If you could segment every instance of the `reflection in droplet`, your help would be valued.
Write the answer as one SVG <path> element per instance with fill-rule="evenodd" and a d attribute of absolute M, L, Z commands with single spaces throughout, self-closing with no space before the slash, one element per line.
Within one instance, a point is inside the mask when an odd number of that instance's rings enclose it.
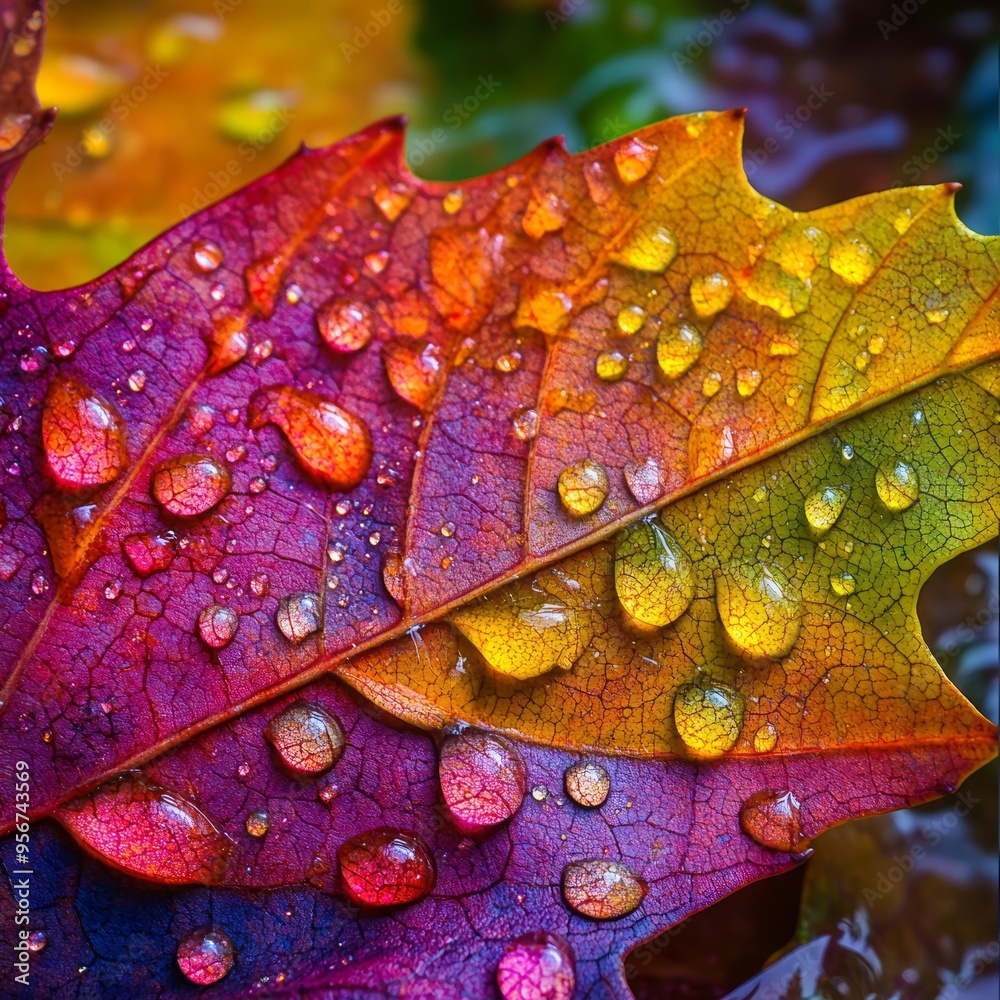
<path fill-rule="evenodd" d="M 610 254 L 610 260 L 635 270 L 652 273 L 663 273 L 676 258 L 679 247 L 676 234 L 669 229 L 654 222 L 644 222 L 634 229 L 623 246 Z"/>
<path fill-rule="evenodd" d="M 748 562 L 731 564 L 716 574 L 716 597 L 721 622 L 733 644 L 740 650 L 752 656 L 775 658 L 785 656 L 797 641 L 801 626 L 801 609 L 797 593 L 780 567 L 775 564 Z"/>
<path fill-rule="evenodd" d="M 623 139 L 616 150 L 614 156 L 615 167 L 624 184 L 633 184 L 645 177 L 650 171 L 655 161 L 659 148 L 654 144 L 646 142 L 637 136 L 630 136 Z"/>
<path fill-rule="evenodd" d="M 637 502 L 642 505 L 650 504 L 661 496 L 663 489 L 663 472 L 661 463 L 650 455 L 642 463 L 630 462 L 625 465 L 624 474 L 628 488 Z"/>
<path fill-rule="evenodd" d="M 778 738 L 778 733 L 776 728 L 772 723 L 768 722 L 760 726 L 757 730 L 754 736 L 754 748 L 757 753 L 767 753 L 773 750 L 777 744 Z"/>
<path fill-rule="evenodd" d="M 317 775 L 329 770 L 340 759 L 346 744 L 346 737 L 341 722 L 321 705 L 300 700 L 295 702 L 270 720 L 263 734 L 277 752 L 283 766 L 295 775 Z"/>
<path fill-rule="evenodd" d="M 535 409 L 528 407 L 523 407 L 515 410 L 511 415 L 511 421 L 514 433 L 520 440 L 527 441 L 533 440 L 537 435 L 539 427 L 539 415 Z"/>
<path fill-rule="evenodd" d="M 432 891 L 435 881 L 435 871 L 431 852 L 421 837 L 417 834 L 381 827 L 358 834 L 341 845 L 337 852 L 344 889 L 352 900 L 359 905 L 380 907 L 402 905 L 416 901 Z"/>
<path fill-rule="evenodd" d="M 723 310 L 731 301 L 733 294 L 733 289 L 732 285 L 726 276 L 718 271 L 698 276 L 692 279 L 689 288 L 692 306 L 697 314 L 704 317 L 711 316 Z"/>
<path fill-rule="evenodd" d="M 705 757 L 719 756 L 728 752 L 737 742 L 741 734 L 746 701 L 742 694 L 726 684 L 706 679 L 697 683 L 684 684 L 679 688 L 675 697 L 673 711 L 675 726 L 688 751 L 696 756 Z"/>
<path fill-rule="evenodd" d="M 639 331 L 642 327 L 646 318 L 645 310 L 641 306 L 635 305 L 629 305 L 622 308 L 617 315 L 616 320 L 616 325 L 621 334 L 627 335 L 631 335 Z"/>
<path fill-rule="evenodd" d="M 847 571 L 842 571 L 830 575 L 829 579 L 830 587 L 836 595 L 843 597 L 849 596 L 855 592 L 856 586 L 856 581 L 853 575 Z"/>
<path fill-rule="evenodd" d="M 602 351 L 598 356 L 595 363 L 595 375 L 604 382 L 612 383 L 620 381 L 627 374 L 629 366 L 628 358 L 618 350 Z"/>
<path fill-rule="evenodd" d="M 382 356 L 389 381 L 398 396 L 422 410 L 426 409 L 432 400 L 443 375 L 443 364 L 440 349 L 434 344 L 426 341 L 397 338 L 383 343 Z"/>
<path fill-rule="evenodd" d="M 842 486 L 826 487 L 813 493 L 805 500 L 804 507 L 806 519 L 811 529 L 817 534 L 822 535 L 829 531 L 838 520 L 848 499 L 849 488 L 846 484 Z"/>
<path fill-rule="evenodd" d="M 197 269 L 204 273 L 208 273 L 218 268 L 223 260 L 223 252 L 217 245 L 207 240 L 197 240 L 192 246 L 192 259 Z"/>
<path fill-rule="evenodd" d="M 760 371 L 747 367 L 742 367 L 737 370 L 736 377 L 737 390 L 740 396 L 744 398 L 749 398 L 756 392 L 760 385 L 762 380 L 762 375 Z"/>
<path fill-rule="evenodd" d="M 527 791 L 526 771 L 522 758 L 514 745 L 502 737 L 474 731 L 465 731 L 446 738 L 441 746 L 439 771 L 442 794 L 450 812 L 461 830 L 471 833 L 479 832 L 512 818 L 519 808 Z"/>
<path fill-rule="evenodd" d="M 570 908 L 581 915 L 600 920 L 620 918 L 634 911 L 642 902 L 648 891 L 647 882 L 622 862 L 603 859 L 572 862 L 564 868 L 562 876 L 562 888 L 565 901 Z"/>
<path fill-rule="evenodd" d="M 245 357 L 249 347 L 249 337 L 241 317 L 231 316 L 222 318 L 215 322 L 209 340 L 209 356 L 206 367 L 206 375 L 214 376 L 228 369 Z"/>

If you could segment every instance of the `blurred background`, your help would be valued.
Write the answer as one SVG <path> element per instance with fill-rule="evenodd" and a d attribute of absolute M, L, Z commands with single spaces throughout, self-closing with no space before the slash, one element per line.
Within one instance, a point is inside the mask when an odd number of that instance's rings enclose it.
<path fill-rule="evenodd" d="M 10 263 L 25 283 L 40 289 L 66 287 L 99 275 L 167 227 L 272 169 L 299 146 L 331 143 L 382 116 L 409 115 L 408 156 L 413 171 L 424 178 L 458 179 L 490 171 L 557 133 L 578 151 L 673 114 L 747 106 L 746 169 L 756 189 L 799 210 L 902 184 L 962 181 L 956 207 L 964 223 L 982 233 L 998 232 L 1000 133 L 997 120 L 998 8 L 992 0 L 810 0 L 625 0 L 302 0 L 282 6 L 260 0 L 49 0 L 49 35 L 38 86 L 41 102 L 60 108 L 52 135 L 21 169 L 8 202 L 7 247 Z M 995 761 L 947 800 L 832 831 L 818 840 L 812 860 L 796 871 L 748 888 L 632 953 L 629 979 L 639 998 L 978 1000 L 997 997 L 997 767 Z M 924 635 L 951 676 L 982 712 L 997 720 L 997 556 L 995 543 L 941 567 L 920 597 Z"/>

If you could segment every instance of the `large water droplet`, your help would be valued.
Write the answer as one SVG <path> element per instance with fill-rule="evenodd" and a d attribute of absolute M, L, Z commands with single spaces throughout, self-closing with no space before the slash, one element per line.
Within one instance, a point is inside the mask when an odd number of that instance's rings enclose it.
<path fill-rule="evenodd" d="M 351 838 L 338 848 L 338 857 L 344 888 L 351 899 L 359 905 L 380 907 L 393 906 L 414 902 L 432 891 L 435 881 L 435 871 L 431 852 L 420 835 L 382 827 L 366 831 Z"/>
<path fill-rule="evenodd" d="M 562 228 L 567 219 L 568 207 L 567 202 L 554 192 L 535 189 L 532 193 L 522 219 L 522 227 L 525 233 L 533 239 L 538 240 L 548 233 L 557 231 Z"/>
<path fill-rule="evenodd" d="M 772 310 L 784 318 L 791 318 L 804 312 L 808 307 L 811 295 L 811 286 L 805 281 L 786 270 L 774 260 L 762 259 L 757 262 L 745 290 L 745 294 L 753 301 Z"/>
<path fill-rule="evenodd" d="M 223 500 L 231 489 L 231 475 L 228 469 L 209 455 L 187 454 L 165 460 L 157 465 L 151 477 L 150 488 L 152 496 L 168 512 L 179 517 L 190 517 L 205 513 Z"/>
<path fill-rule="evenodd" d="M 691 603 L 696 589 L 692 561 L 667 531 L 654 520 L 645 520 L 625 528 L 616 535 L 614 574 L 616 594 L 625 613 L 638 624 L 658 628 L 665 626 L 679 618 Z"/>
<path fill-rule="evenodd" d="M 778 851 L 793 853 L 801 852 L 808 844 L 808 839 L 802 832 L 800 803 L 794 794 L 788 790 L 769 791 L 753 793 L 743 804 L 740 814 L 740 823 L 744 832 L 762 846 Z"/>
<path fill-rule="evenodd" d="M 356 415 L 313 393 L 288 387 L 272 387 L 255 393 L 250 407 L 249 424 L 254 429 L 270 422 L 282 429 L 301 465 L 311 474 L 333 489 L 346 491 L 358 485 L 365 477 L 371 464 L 373 453 L 372 439 L 366 424 Z"/>
<path fill-rule="evenodd" d="M 912 466 L 898 459 L 878 467 L 875 476 L 876 491 L 883 505 L 891 512 L 901 512 L 912 506 L 919 499 L 920 487 L 918 472 Z"/>
<path fill-rule="evenodd" d="M 439 348 L 434 344 L 420 340 L 393 339 L 386 342 L 381 349 L 386 372 L 393 389 L 403 399 L 422 410 L 426 409 L 432 400 L 443 374 L 443 364 Z"/>
<path fill-rule="evenodd" d="M 567 768 L 564 775 L 564 782 L 567 794 L 577 803 L 583 807 L 596 808 L 604 803 L 610 791 L 610 777 L 605 767 L 594 761 L 580 761 Z"/>
<path fill-rule="evenodd" d="M 452 612 L 449 617 L 467 639 L 475 645 L 491 668 L 500 673 L 522 680 L 540 675 L 556 667 L 569 671 L 589 646 L 593 635 L 592 613 L 579 605 L 579 594 L 554 570 L 542 572 L 532 579 L 522 579 L 480 601 L 471 602 Z"/>
<path fill-rule="evenodd" d="M 197 622 L 200 635 L 205 644 L 212 648 L 223 648 L 233 639 L 238 629 L 239 623 L 238 615 L 233 609 L 215 604 L 205 608 L 199 613 Z"/>
<path fill-rule="evenodd" d="M 667 228 L 652 222 L 644 222 L 631 232 L 624 246 L 610 254 L 610 260 L 632 269 L 650 273 L 661 273 L 667 269 L 677 256 L 679 246 L 676 234 Z"/>
<path fill-rule="evenodd" d="M 559 497 L 566 512 L 574 517 L 586 517 L 597 511 L 607 498 L 609 483 L 606 471 L 602 465 L 587 458 L 565 467 L 559 475 L 557 486 Z"/>
<path fill-rule="evenodd" d="M 726 684 L 706 679 L 698 683 L 684 684 L 679 688 L 675 697 L 673 711 L 675 726 L 686 747 L 693 755 L 701 757 L 714 757 L 727 753 L 737 742 L 741 733 L 745 708 L 745 700 L 742 694 Z"/>
<path fill-rule="evenodd" d="M 111 865 L 129 874 L 166 883 L 181 884 L 193 883 L 218 884 L 224 875 L 229 842 L 195 805 L 181 796 L 153 785 L 140 775 L 128 774 L 97 789 L 89 795 L 57 808 L 54 814 L 80 843 Z"/>
<path fill-rule="evenodd" d="M 646 142 L 635 135 L 622 140 L 615 152 L 614 157 L 615 165 L 620 178 L 626 184 L 633 184 L 645 177 L 650 171 L 654 163 L 658 152 L 658 147 L 654 144 Z"/>
<path fill-rule="evenodd" d="M 623 307 L 616 316 L 616 324 L 619 331 L 625 335 L 632 335 L 639 331 L 642 327 L 646 318 L 646 311 L 640 306 L 634 304 Z"/>
<path fill-rule="evenodd" d="M 670 380 L 676 379 L 688 371 L 697 361 L 705 345 L 702 335 L 695 327 L 685 322 L 677 325 L 663 328 L 658 336 L 656 352 L 658 366 L 663 375 Z"/>
<path fill-rule="evenodd" d="M 689 293 L 694 311 L 700 316 L 706 317 L 714 315 L 724 309 L 730 302 L 734 292 L 732 284 L 725 275 L 719 272 L 713 272 L 692 278 L 689 288 Z"/>
<path fill-rule="evenodd" d="M 283 635 L 292 643 L 299 643 L 319 630 L 321 625 L 320 602 L 316 594 L 299 590 L 281 599 L 276 614 L 276 622 Z"/>
<path fill-rule="evenodd" d="M 572 862 L 564 868 L 562 876 L 562 891 L 567 905 L 581 915 L 600 920 L 620 918 L 634 911 L 642 902 L 648 891 L 647 882 L 622 862 L 603 859 Z"/>
<path fill-rule="evenodd" d="M 570 321 L 574 301 L 569 295 L 555 288 L 545 287 L 537 287 L 533 284 L 526 283 L 519 298 L 517 311 L 513 322 L 516 327 L 527 326 L 538 330 L 544 334 L 554 336 L 561 334 Z"/>
<path fill-rule="evenodd" d="M 642 463 L 630 462 L 625 465 L 624 474 L 628 488 L 637 502 L 644 506 L 653 502 L 661 496 L 663 489 L 663 475 L 662 464 L 650 455 Z"/>
<path fill-rule="evenodd" d="M 845 506 L 849 492 L 849 488 L 846 484 L 842 486 L 826 487 L 812 494 L 805 500 L 804 507 L 806 519 L 812 531 L 819 535 L 823 535 L 831 529 L 839 518 Z"/>
<path fill-rule="evenodd" d="M 876 268 L 878 260 L 873 250 L 859 237 L 848 234 L 835 237 L 831 244 L 829 252 L 830 269 L 850 284 L 860 285 L 870 277 Z"/>
<path fill-rule="evenodd" d="M 149 532 L 129 535 L 122 540 L 122 550 L 130 566 L 137 575 L 144 578 L 154 573 L 167 569 L 172 562 L 176 551 L 176 543 L 172 534 L 156 534 Z"/>
<path fill-rule="evenodd" d="M 738 649 L 752 656 L 776 658 L 786 655 L 797 640 L 801 626 L 801 609 L 797 594 L 782 570 L 777 565 L 761 563 L 735 563 L 716 573 L 716 598 L 721 621 L 730 639 Z"/>
<path fill-rule="evenodd" d="M 318 329 L 325 342 L 334 350 L 345 353 L 358 351 L 369 343 L 374 333 L 376 321 L 375 315 L 367 305 L 344 298 L 332 298 L 323 303 L 315 315 Z"/>
<path fill-rule="evenodd" d="M 595 363 L 595 375 L 604 382 L 612 383 L 620 381 L 628 373 L 629 361 L 625 355 L 616 350 L 600 352 Z"/>
<path fill-rule="evenodd" d="M 565 939 L 556 934 L 539 931 L 524 935 L 507 945 L 500 960 L 497 971 L 497 984 L 503 1000 L 571 1000 L 575 987 L 575 961 L 571 947 Z"/>
<path fill-rule="evenodd" d="M 297 775 L 317 775 L 329 770 L 340 759 L 346 744 L 345 733 L 338 719 L 321 705 L 298 700 L 271 719 L 264 731 L 264 735 L 274 748 L 285 768 Z"/>
<path fill-rule="evenodd" d="M 206 926 L 197 929 L 184 937 L 178 945 L 177 954 L 177 963 L 184 975 L 193 983 L 201 986 L 210 985 L 222 979 L 233 968 L 235 957 L 235 949 L 232 942 L 226 933 L 216 926 Z"/>
<path fill-rule="evenodd" d="M 42 416 L 42 438 L 49 470 L 60 488 L 69 491 L 80 491 L 109 483 L 117 479 L 128 460 L 124 422 L 114 406 L 76 379 L 68 376 L 57 376 L 49 387 Z"/>
<path fill-rule="evenodd" d="M 519 809 L 527 790 L 526 770 L 522 758 L 514 745 L 502 737 L 471 731 L 446 737 L 440 750 L 440 783 L 444 799 L 459 828 L 466 832 L 478 832 L 510 819 Z"/>

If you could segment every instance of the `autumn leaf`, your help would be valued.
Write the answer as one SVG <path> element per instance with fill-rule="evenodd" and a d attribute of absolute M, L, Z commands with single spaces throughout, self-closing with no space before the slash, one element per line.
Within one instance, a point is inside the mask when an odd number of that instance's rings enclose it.
<path fill-rule="evenodd" d="M 915 595 L 935 565 L 995 534 L 998 515 L 997 241 L 973 235 L 955 219 L 950 186 L 896 190 L 810 213 L 793 213 L 754 193 L 739 166 L 740 113 L 678 117 L 577 157 L 552 141 L 503 171 L 453 187 L 420 181 L 402 167 L 402 123 L 388 120 L 323 150 L 304 149 L 272 174 L 176 226 L 102 279 L 65 292 L 34 293 L 5 271 L 2 362 L 4 515 L 0 536 L 3 695 L 0 758 L 11 773 L 30 772 L 30 801 L 3 800 L 3 824 L 51 815 L 103 864 L 95 866 L 49 823 L 39 829 L 39 877 L 63 928 L 40 972 L 50 993 L 82 966 L 103 986 L 155 979 L 165 993 L 223 977 L 232 996 L 280 975 L 283 988 L 479 997 L 551 975 L 564 995 L 623 995 L 623 953 L 743 884 L 798 863 L 812 837 L 833 824 L 939 796 L 996 752 L 996 733 L 945 678 L 919 635 Z M 34 46 L 13 46 L 2 76 L 7 178 L 51 123 L 32 93 L 42 19 L 10 3 Z M 135 943 L 133 956 L 89 942 L 94 924 L 113 911 L 109 926 Z M 136 877 L 179 887 L 150 896 Z"/>

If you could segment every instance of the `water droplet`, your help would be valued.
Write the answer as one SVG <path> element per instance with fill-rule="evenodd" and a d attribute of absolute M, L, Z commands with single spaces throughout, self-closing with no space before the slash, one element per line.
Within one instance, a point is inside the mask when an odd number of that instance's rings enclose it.
<path fill-rule="evenodd" d="M 659 369 L 666 378 L 674 380 L 686 373 L 697 361 L 705 345 L 702 335 L 695 327 L 685 322 L 677 325 L 664 328 L 658 336 L 656 353 Z"/>
<path fill-rule="evenodd" d="M 89 795 L 57 808 L 54 814 L 78 841 L 113 866 L 132 875 L 172 884 L 218 884 L 223 877 L 229 842 L 195 805 L 181 796 L 151 784 L 141 775 L 127 774 L 100 787 Z"/>
<path fill-rule="evenodd" d="M 571 947 L 565 939 L 556 934 L 538 931 L 521 936 L 506 946 L 497 968 L 497 984 L 503 1000 L 571 1000 L 575 987 L 575 961 Z"/>
<path fill-rule="evenodd" d="M 834 593 L 842 597 L 849 596 L 855 592 L 856 586 L 856 581 L 854 577 L 850 572 L 843 571 L 832 575 L 829 578 L 830 586 Z"/>
<path fill-rule="evenodd" d="M 533 239 L 538 240 L 548 233 L 557 231 L 563 227 L 567 219 L 568 207 L 566 201 L 553 192 L 534 189 L 522 218 L 522 230 Z"/>
<path fill-rule="evenodd" d="M 714 315 L 724 309 L 732 299 L 734 290 L 731 283 L 725 275 L 719 272 L 714 272 L 693 278 L 690 283 L 689 292 L 693 308 L 697 315 L 705 317 Z"/>
<path fill-rule="evenodd" d="M 610 777 L 605 767 L 595 761 L 581 761 L 572 765 L 565 771 L 564 782 L 567 794 L 579 805 L 590 808 L 596 808 L 603 804 L 610 792 Z"/>
<path fill-rule="evenodd" d="M 841 455 L 844 462 L 850 462 L 854 456 L 854 448 L 849 444 L 844 444 L 841 449 Z"/>
<path fill-rule="evenodd" d="M 722 375 L 717 372 L 711 372 L 705 376 L 702 385 L 702 392 L 705 398 L 713 398 L 720 390 L 722 385 L 723 379 Z"/>
<path fill-rule="evenodd" d="M 321 705 L 300 700 L 287 707 L 270 721 L 264 731 L 264 735 L 276 751 L 283 765 L 292 773 L 298 775 L 317 775 L 328 771 L 340 758 L 345 748 L 346 738 L 341 722 Z"/>
<path fill-rule="evenodd" d="M 216 926 L 206 926 L 197 929 L 184 937 L 178 945 L 177 954 L 177 963 L 184 975 L 193 983 L 200 986 L 210 985 L 222 979 L 233 968 L 235 957 L 235 950 L 232 942 L 226 933 Z"/>
<path fill-rule="evenodd" d="M 226 370 L 243 359 L 246 355 L 249 347 L 249 337 L 241 317 L 230 316 L 215 321 L 209 343 L 209 356 L 206 369 L 207 376 L 214 376 Z"/>
<path fill-rule="evenodd" d="M 849 493 L 849 488 L 846 484 L 842 486 L 824 488 L 810 495 L 805 501 L 804 506 L 805 516 L 810 528 L 816 533 L 820 535 L 824 534 L 832 528 L 839 518 L 846 504 Z"/>
<path fill-rule="evenodd" d="M 222 264 L 224 257 L 222 250 L 215 244 L 207 240 L 198 240 L 192 246 L 192 259 L 196 268 L 204 273 L 208 273 L 214 271 Z"/>
<path fill-rule="evenodd" d="M 389 263 L 389 254 L 386 250 L 381 250 L 364 255 L 364 263 L 367 269 L 374 275 L 381 274 Z"/>
<path fill-rule="evenodd" d="M 47 944 L 47 936 L 45 931 L 39 930 L 30 932 L 27 939 L 28 949 L 32 952 L 36 953 L 44 950 Z"/>
<path fill-rule="evenodd" d="M 538 802 L 544 802 L 548 797 L 548 788 L 544 785 L 537 785 L 532 788 L 531 793 L 533 799 Z"/>
<path fill-rule="evenodd" d="M 261 838 L 265 836 L 269 828 L 270 822 L 270 817 L 267 811 L 263 809 L 258 809 L 248 814 L 245 823 L 246 830 L 249 835 L 256 838 Z"/>
<path fill-rule="evenodd" d="M 512 426 L 515 434 L 520 440 L 528 441 L 534 439 L 537 435 L 539 427 L 539 415 L 535 409 L 528 407 L 523 407 L 514 411 L 511 415 Z"/>
<path fill-rule="evenodd" d="M 514 325 L 518 327 L 525 326 L 536 329 L 544 334 L 552 336 L 560 334 L 569 323 L 573 307 L 573 301 L 569 295 L 552 288 L 539 288 L 532 284 L 526 284 L 519 299 Z"/>
<path fill-rule="evenodd" d="M 794 330 L 787 328 L 779 328 L 775 333 L 768 347 L 769 355 L 773 357 L 788 357 L 798 355 L 801 349 L 797 335 Z"/>
<path fill-rule="evenodd" d="M 879 334 L 873 334 L 868 341 L 868 350 L 871 355 L 879 355 L 884 351 L 886 342 L 885 337 Z"/>
<path fill-rule="evenodd" d="M 845 234 L 833 239 L 829 252 L 830 269 L 850 284 L 859 285 L 864 282 L 874 273 L 878 260 L 873 250 L 859 237 Z"/>
<path fill-rule="evenodd" d="M 248 582 L 250 591 L 257 597 L 264 597 L 268 595 L 270 591 L 270 581 L 267 573 L 260 571 L 256 571 L 251 576 Z"/>
<path fill-rule="evenodd" d="M 450 215 L 456 214 L 463 206 L 465 199 L 464 192 L 460 189 L 453 189 L 444 196 L 442 200 L 442 205 L 446 213 Z"/>
<path fill-rule="evenodd" d="M 275 298 L 280 286 L 288 263 L 287 259 L 279 255 L 265 254 L 247 266 L 244 272 L 244 279 L 247 291 L 256 310 L 265 318 L 269 318 L 274 312 Z"/>
<path fill-rule="evenodd" d="M 778 851 L 799 854 L 808 844 L 808 839 L 802 834 L 800 802 L 791 791 L 762 791 L 752 794 L 743 804 L 740 814 L 740 823 L 744 832 L 762 846 Z"/>
<path fill-rule="evenodd" d="M 639 331 L 642 327 L 646 318 L 646 312 L 640 305 L 628 305 L 621 309 L 617 315 L 616 322 L 618 329 L 622 334 L 631 335 Z"/>
<path fill-rule="evenodd" d="M 716 573 L 716 598 L 721 621 L 730 639 L 738 649 L 752 656 L 776 658 L 786 655 L 797 640 L 801 626 L 801 610 L 799 600 L 785 574 L 777 565 L 762 563 L 735 563 Z"/>
<path fill-rule="evenodd" d="M 595 375 L 604 382 L 612 383 L 620 381 L 627 374 L 629 366 L 628 358 L 617 350 L 602 351 L 598 356 L 595 363 Z"/>
<path fill-rule="evenodd" d="M 745 706 L 745 700 L 742 694 L 728 685 L 706 679 L 702 682 L 682 684 L 675 695 L 673 715 L 676 728 L 687 749 L 694 755 L 701 757 L 714 757 L 727 753 L 737 742 L 741 733 Z"/>
<path fill-rule="evenodd" d="M 749 281 L 745 289 L 745 294 L 753 301 L 772 310 L 783 318 L 791 318 L 804 312 L 808 307 L 811 295 L 811 286 L 805 281 L 791 273 L 774 261 L 762 258 L 755 265 Z"/>
<path fill-rule="evenodd" d="M 321 628 L 319 597 L 314 593 L 299 591 L 282 598 L 278 606 L 275 620 L 281 632 L 290 642 L 298 644 Z"/>
<path fill-rule="evenodd" d="M 370 433 L 365 423 L 356 415 L 313 393 L 288 387 L 273 387 L 255 392 L 251 403 L 249 426 L 256 429 L 270 422 L 282 429 L 299 462 L 307 472 L 335 490 L 350 490 L 365 478 L 371 464 L 373 449 Z"/>
<path fill-rule="evenodd" d="M 420 340 L 393 339 L 386 342 L 382 348 L 382 357 L 390 383 L 398 396 L 422 410 L 427 408 L 434 396 L 442 376 L 442 361 L 440 349 L 434 344 Z"/>
<path fill-rule="evenodd" d="M 672 536 L 655 520 L 649 519 L 634 524 L 620 531 L 615 539 L 614 581 L 618 600 L 629 618 L 641 625 L 660 628 L 676 620 L 690 605 L 695 593 L 694 569 L 691 561 Z"/>
<path fill-rule="evenodd" d="M 522 362 L 522 355 L 516 351 L 512 351 L 499 356 L 494 363 L 495 369 L 501 373 L 508 374 L 518 370 L 521 366 Z"/>
<path fill-rule="evenodd" d="M 760 726 L 757 730 L 754 736 L 754 748 L 757 753 L 767 753 L 773 750 L 777 744 L 778 738 L 778 733 L 776 728 L 772 723 L 768 722 Z"/>
<path fill-rule="evenodd" d="M 420 835 L 382 827 L 370 830 L 357 835 L 342 844 L 337 853 L 344 887 L 349 897 L 356 903 L 363 906 L 394 906 L 414 902 L 432 891 L 435 881 L 435 871 L 431 852 Z"/>
<path fill-rule="evenodd" d="M 104 593 L 107 600 L 112 601 L 117 600 L 121 593 L 122 589 L 122 585 L 121 581 L 116 579 L 109 582 L 105 587 Z"/>
<path fill-rule="evenodd" d="M 647 882 L 622 862 L 603 859 L 575 861 L 565 867 L 562 874 L 562 890 L 565 901 L 572 910 L 586 917 L 603 920 L 620 918 L 634 911 L 642 902 L 648 891 Z"/>
<path fill-rule="evenodd" d="M 555 668 L 569 670 L 588 648 L 593 636 L 593 617 L 581 603 L 579 588 L 574 581 L 569 581 L 557 570 L 546 570 L 531 578 L 525 578 L 497 591 L 480 601 L 469 603 L 450 613 L 449 619 L 480 652 L 490 667 L 500 673 L 521 680 L 532 678 Z"/>
<path fill-rule="evenodd" d="M 401 183 L 390 184 L 383 182 L 376 187 L 373 197 L 375 203 L 389 222 L 394 222 L 410 205 L 414 196 L 413 190 Z"/>
<path fill-rule="evenodd" d="M 610 255 L 612 261 L 635 270 L 652 273 L 663 273 L 676 257 L 679 249 L 676 234 L 664 227 L 647 221 L 639 225 L 630 235 L 627 241 L 621 248 Z"/>
<path fill-rule="evenodd" d="M 335 351 L 347 353 L 357 351 L 367 345 L 372 338 L 376 322 L 375 315 L 369 307 L 361 303 L 341 298 L 334 298 L 326 301 L 317 312 L 316 320 L 319 331 L 325 342 Z"/>
<path fill-rule="evenodd" d="M 222 501 L 229 492 L 232 484 L 230 470 L 208 455 L 187 454 L 165 460 L 157 465 L 151 477 L 150 488 L 152 496 L 169 513 L 179 517 L 192 517 L 206 512 Z"/>
<path fill-rule="evenodd" d="M 31 587 L 32 591 L 36 596 L 40 596 L 49 589 L 49 582 L 44 573 L 39 570 L 32 572 L 31 583 Z"/>
<path fill-rule="evenodd" d="M 209 647 L 217 649 L 225 647 L 234 637 L 238 629 L 239 622 L 238 615 L 233 609 L 214 604 L 201 610 L 198 616 L 197 623 L 200 637 Z"/>
<path fill-rule="evenodd" d="M 574 517 L 586 517 L 597 511 L 604 502 L 608 494 L 609 484 L 607 473 L 603 466 L 587 458 L 565 467 L 560 473 L 557 486 L 559 497 L 566 512 Z"/>
<path fill-rule="evenodd" d="M 926 319 L 931 323 L 937 325 L 945 323 L 949 316 L 949 310 L 938 304 L 929 304 L 924 313 Z"/>
<path fill-rule="evenodd" d="M 740 396 L 744 398 L 749 398 L 756 392 L 760 385 L 762 380 L 762 374 L 757 370 L 746 367 L 742 367 L 737 370 L 736 377 L 737 390 Z"/>
<path fill-rule="evenodd" d="M 900 460 L 881 465 L 877 470 L 875 476 L 876 491 L 883 505 L 891 512 L 901 512 L 912 506 L 919 499 L 920 487 L 918 473 L 912 466 Z"/>
<path fill-rule="evenodd" d="M 75 378 L 58 375 L 49 387 L 42 416 L 42 439 L 49 470 L 60 489 L 71 491 L 79 491 L 106 484 L 117 479 L 128 460 L 125 424 L 115 407 Z"/>
<path fill-rule="evenodd" d="M 522 758 L 514 745 L 502 737 L 473 731 L 467 731 L 445 738 L 440 753 L 440 781 L 443 797 L 459 828 L 466 832 L 479 832 L 510 819 L 519 809 L 527 790 L 526 770 Z"/>
<path fill-rule="evenodd" d="M 636 136 L 632 136 L 622 140 L 615 152 L 614 157 L 615 165 L 620 178 L 626 184 L 632 184 L 644 178 L 650 171 L 655 161 L 659 148 L 655 145 L 644 141 Z"/>
<path fill-rule="evenodd" d="M 127 381 L 130 389 L 134 392 L 141 392 L 145 387 L 147 376 L 143 370 L 139 369 L 132 372 L 128 377 Z"/>
<path fill-rule="evenodd" d="M 624 474 L 628 488 L 637 502 L 642 505 L 650 504 L 659 498 L 663 492 L 662 471 L 662 464 L 650 455 L 641 463 L 630 462 L 625 465 Z"/>

